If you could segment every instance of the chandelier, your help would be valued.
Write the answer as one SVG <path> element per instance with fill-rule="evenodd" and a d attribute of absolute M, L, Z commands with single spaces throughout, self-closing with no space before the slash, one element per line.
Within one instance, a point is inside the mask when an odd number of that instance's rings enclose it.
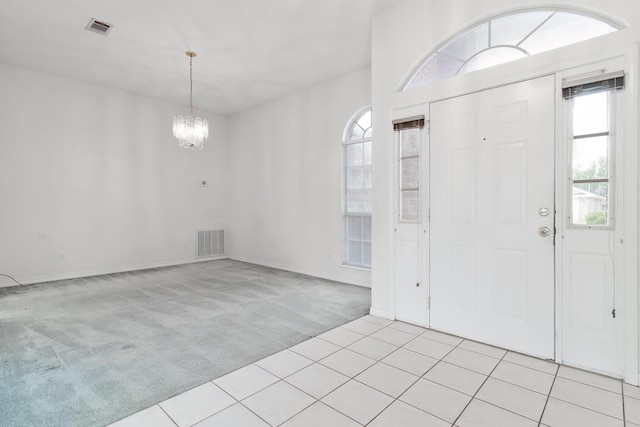
<path fill-rule="evenodd" d="M 184 53 L 189 56 L 190 68 L 190 96 L 189 101 L 190 111 L 188 116 L 174 116 L 173 121 L 173 134 L 179 141 L 179 146 L 188 149 L 203 149 L 204 143 L 208 137 L 208 121 L 199 117 L 193 117 L 192 92 L 193 81 L 192 76 L 192 64 L 193 58 L 197 54 L 192 51 L 188 51 Z"/>

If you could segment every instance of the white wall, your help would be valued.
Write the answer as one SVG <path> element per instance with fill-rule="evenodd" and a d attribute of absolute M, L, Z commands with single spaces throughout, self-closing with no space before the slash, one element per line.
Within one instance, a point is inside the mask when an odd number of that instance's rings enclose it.
<path fill-rule="evenodd" d="M 376 16 L 373 23 L 372 72 L 373 127 L 378 130 L 374 139 L 375 149 L 373 157 L 373 210 L 374 214 L 373 237 L 372 314 L 391 315 L 393 300 L 392 296 L 394 255 L 393 248 L 394 206 L 395 202 L 393 185 L 394 163 L 388 159 L 395 159 L 393 136 L 390 126 L 394 96 L 399 86 L 421 61 L 427 53 L 449 38 L 470 25 L 494 15 L 520 7 L 548 6 L 585 8 L 627 21 L 632 32 L 640 28 L 640 2 L 623 0 L 548 1 L 524 0 L 452 0 L 444 2 L 437 0 L 407 0 L 396 7 Z M 535 56 L 529 64 L 535 65 Z"/>
<path fill-rule="evenodd" d="M 29 282 L 184 262 L 194 260 L 194 233 L 196 229 L 225 227 L 227 223 L 228 180 L 227 119 L 211 113 L 201 113 L 210 123 L 210 138 L 203 151 L 189 151 L 179 148 L 172 134 L 172 116 L 186 112 L 186 106 L 175 105 L 0 63 L 0 273 L 10 274 L 20 281 Z M 199 179 L 208 179 L 210 184 L 205 189 L 199 186 Z M 0 276 L 0 286 L 11 284 Z M 58 259 L 59 252 L 65 252 L 64 260 Z"/>
<path fill-rule="evenodd" d="M 344 128 L 351 116 L 359 109 L 371 103 L 370 69 L 367 67 L 233 116 L 230 120 L 230 165 L 230 255 L 235 258 L 361 285 L 370 286 L 370 272 L 342 267 L 341 171 L 342 165 L 341 139 Z"/>

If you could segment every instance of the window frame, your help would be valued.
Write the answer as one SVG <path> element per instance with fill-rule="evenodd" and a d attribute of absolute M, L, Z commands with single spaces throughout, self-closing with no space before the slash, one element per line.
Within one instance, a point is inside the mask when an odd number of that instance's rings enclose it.
<path fill-rule="evenodd" d="M 605 16 L 590 11 L 567 7 L 532 7 L 516 9 L 477 21 L 449 37 L 429 51 L 405 77 L 397 88 L 398 93 L 433 84 L 440 81 L 478 70 L 488 69 L 498 65 L 511 62 L 516 59 L 504 60 L 492 65 L 484 66 L 467 71 L 463 71 L 471 61 L 486 53 L 499 48 L 503 49 L 507 48 L 521 53 L 528 57 L 551 50 L 579 43 L 583 41 L 615 32 L 626 28 L 627 24 L 610 16 Z M 610 31 L 588 35 L 578 40 L 558 44 L 543 50 L 529 52 L 520 45 L 526 42 L 554 18 L 559 14 L 573 15 L 601 23 L 610 27 Z M 550 14 L 546 17 L 525 36 L 516 43 L 506 44 L 493 44 L 492 24 L 502 19 L 536 12 Z M 475 51 L 467 56 L 459 56 L 448 51 L 449 47 L 460 41 L 464 41 L 464 37 L 485 26 L 487 26 L 487 47 L 476 47 Z M 429 71 L 429 64 L 436 65 L 435 71 L 441 66 L 448 70 L 440 76 L 428 77 L 434 74 Z M 437 65 L 439 61 L 444 61 L 449 63 Z M 538 35 L 543 34 L 543 30 Z"/>
<path fill-rule="evenodd" d="M 616 215 L 615 196 L 616 189 L 615 176 L 616 160 L 615 162 L 616 144 L 615 138 L 617 90 L 613 88 L 591 92 L 574 96 L 564 101 L 568 103 L 568 138 L 567 157 L 568 161 L 567 170 L 567 229 L 598 230 L 615 230 L 615 219 Z M 589 183 L 607 183 L 607 224 L 580 224 L 574 222 L 574 185 L 579 184 L 586 184 Z M 577 141 L 599 137 L 607 137 L 607 178 L 582 179 L 574 180 L 574 146 Z M 607 131 L 574 135 L 574 111 L 576 98 L 583 96 L 588 96 L 607 93 Z"/>
<path fill-rule="evenodd" d="M 421 166 L 422 144 L 422 129 L 419 127 L 410 127 L 412 128 L 401 129 L 396 131 L 397 136 L 398 164 L 398 222 L 404 224 L 417 224 L 421 222 L 421 201 L 422 197 L 421 180 Z M 417 183 L 416 187 L 404 187 L 404 160 L 417 159 Z M 415 219 L 408 219 L 404 217 L 404 208 L 403 199 L 404 192 L 413 191 L 417 192 L 417 211 Z M 413 131 L 418 133 L 418 141 L 417 154 L 407 156 L 403 156 L 403 133 Z"/>
<path fill-rule="evenodd" d="M 372 163 L 365 163 L 365 144 L 370 144 L 372 154 L 373 145 L 372 125 L 365 129 L 358 123 L 368 113 L 371 117 L 372 111 L 371 105 L 360 109 L 348 121 L 344 131 L 341 147 L 342 151 L 342 215 L 343 245 L 342 266 L 367 270 L 371 270 L 372 259 L 372 214 L 371 209 L 367 210 L 366 203 L 372 204 L 372 198 L 367 199 L 363 196 L 361 200 L 363 208 L 361 212 L 350 212 L 348 195 L 349 187 L 349 163 L 348 151 L 351 146 L 362 145 L 362 163 L 359 167 L 363 172 L 363 183 L 360 191 L 369 190 L 365 187 L 364 174 L 365 168 L 372 169 Z M 350 229 L 350 218 L 362 218 L 361 234 L 359 239 L 351 238 Z M 360 242 L 360 262 L 354 262 L 351 256 L 351 242 Z M 361 126 L 363 138 L 352 138 L 352 131 L 355 126 Z M 366 244 L 369 248 L 368 253 L 369 264 L 366 263 Z M 365 228 L 368 217 L 368 239 L 366 238 L 367 232 Z"/>

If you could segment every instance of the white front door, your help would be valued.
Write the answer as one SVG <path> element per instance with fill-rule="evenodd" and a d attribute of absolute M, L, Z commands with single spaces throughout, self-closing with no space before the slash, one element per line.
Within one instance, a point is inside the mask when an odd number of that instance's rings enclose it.
<path fill-rule="evenodd" d="M 431 327 L 462 336 L 544 358 L 554 358 L 554 166 L 555 80 L 552 75 L 431 104 L 430 168 L 431 300 Z"/>

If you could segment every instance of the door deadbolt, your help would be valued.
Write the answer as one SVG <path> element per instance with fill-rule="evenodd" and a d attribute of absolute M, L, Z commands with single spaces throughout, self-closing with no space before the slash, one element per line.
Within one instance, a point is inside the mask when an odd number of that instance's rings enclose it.
<path fill-rule="evenodd" d="M 545 217 L 549 215 L 550 214 L 550 210 L 546 208 L 540 208 L 538 211 L 539 215 L 543 217 Z"/>

